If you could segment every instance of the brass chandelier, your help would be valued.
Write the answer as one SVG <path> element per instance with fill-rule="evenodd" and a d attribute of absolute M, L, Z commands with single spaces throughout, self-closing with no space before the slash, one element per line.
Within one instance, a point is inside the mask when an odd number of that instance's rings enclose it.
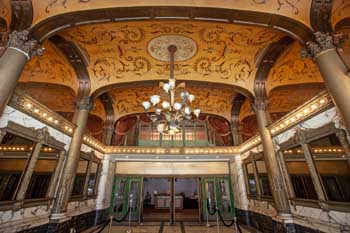
<path fill-rule="evenodd" d="M 199 108 L 192 109 L 191 104 L 194 101 L 195 97 L 194 95 L 185 90 L 185 82 L 176 85 L 176 80 L 174 77 L 174 56 L 177 49 L 176 45 L 171 45 L 167 48 L 170 54 L 170 76 L 167 83 L 160 82 L 159 86 L 163 92 L 159 95 L 154 95 L 150 96 L 149 101 L 144 101 L 142 104 L 145 111 L 150 120 L 157 125 L 157 131 L 162 134 L 162 133 L 173 135 L 181 131 L 181 122 L 185 120 L 192 120 L 194 115 L 197 119 L 201 111 Z M 179 92 L 181 96 L 176 96 Z"/>

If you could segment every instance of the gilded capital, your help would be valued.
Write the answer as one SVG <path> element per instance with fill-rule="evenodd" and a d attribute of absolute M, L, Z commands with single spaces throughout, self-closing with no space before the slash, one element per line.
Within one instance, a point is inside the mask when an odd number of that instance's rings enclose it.
<path fill-rule="evenodd" d="M 9 36 L 7 47 L 10 48 L 14 49 L 20 52 L 26 56 L 28 60 L 32 57 L 37 55 L 40 56 L 42 55 L 45 49 L 40 46 L 36 40 L 30 40 L 28 36 L 30 31 L 26 30 L 22 30 L 24 31 L 13 31 Z"/>
<path fill-rule="evenodd" d="M 328 33 L 319 32 L 315 32 L 314 35 L 314 41 L 308 41 L 305 45 L 301 52 L 301 56 L 305 58 L 309 57 L 314 58 L 315 58 L 322 52 L 329 49 L 332 49 L 340 47 L 343 39 L 344 38 L 343 34 L 338 34 L 332 35 Z"/>

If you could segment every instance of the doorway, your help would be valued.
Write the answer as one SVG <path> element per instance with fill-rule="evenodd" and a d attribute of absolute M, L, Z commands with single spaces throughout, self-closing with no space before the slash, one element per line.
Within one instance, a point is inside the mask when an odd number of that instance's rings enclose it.
<path fill-rule="evenodd" d="M 171 198 L 172 192 L 171 183 L 171 178 L 145 177 L 143 180 L 143 221 L 171 221 Z"/>
<path fill-rule="evenodd" d="M 202 195 L 203 217 L 204 219 L 208 218 L 210 220 L 215 220 L 217 215 L 212 215 L 208 214 L 208 207 L 212 212 L 217 206 L 222 215 L 225 220 L 231 220 L 235 214 L 233 198 L 233 191 L 230 179 L 227 177 L 220 178 L 204 178 L 202 182 Z"/>
<path fill-rule="evenodd" d="M 121 219 L 129 216 L 131 220 L 140 220 L 140 216 L 141 212 L 140 207 L 140 200 L 142 179 L 138 177 L 115 177 L 114 182 L 112 195 L 110 211 L 113 216 L 118 219 Z M 130 214 L 129 211 L 129 206 L 130 208 Z"/>
<path fill-rule="evenodd" d="M 175 189 L 174 187 L 175 198 L 174 203 L 175 221 L 189 221 L 193 222 L 196 221 L 200 221 L 200 178 L 175 178 Z"/>

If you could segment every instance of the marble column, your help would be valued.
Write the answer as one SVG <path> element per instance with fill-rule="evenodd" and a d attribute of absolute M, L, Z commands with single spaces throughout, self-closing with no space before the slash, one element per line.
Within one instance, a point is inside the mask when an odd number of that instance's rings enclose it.
<path fill-rule="evenodd" d="M 254 103 L 252 106 L 255 112 L 257 117 L 258 129 L 261 139 L 263 145 L 265 162 L 266 164 L 270 186 L 276 209 L 279 214 L 290 214 L 290 208 L 286 191 L 284 188 L 282 175 L 279 168 L 277 159 L 271 134 L 268 128 L 267 129 L 268 124 L 266 112 L 266 105 L 265 99 L 256 98 Z"/>
<path fill-rule="evenodd" d="M 256 162 L 255 158 L 253 158 L 252 162 L 253 174 L 254 172 L 254 177 L 256 184 L 257 199 L 261 199 L 262 193 L 260 182 L 260 180 L 258 174 Z"/>
<path fill-rule="evenodd" d="M 289 198 L 295 198 L 295 194 L 291 179 L 289 174 L 287 168 L 284 156 L 282 151 L 278 151 L 277 153 L 278 157 L 278 160 L 282 174 L 283 174 L 284 182 L 286 188 L 289 195 Z"/>
<path fill-rule="evenodd" d="M 70 144 L 64 168 L 63 173 L 62 181 L 60 185 L 60 191 L 57 199 L 54 206 L 53 213 L 60 213 L 65 212 L 70 198 L 76 173 L 77 167 L 79 162 L 81 146 L 82 144 L 84 135 L 86 128 L 88 118 L 92 105 L 89 100 L 85 100 L 78 103 L 77 105 L 78 111 L 76 123 L 76 127 L 73 134 Z"/>
<path fill-rule="evenodd" d="M 304 153 L 305 158 L 307 165 L 309 169 L 310 175 L 313 182 L 320 206 L 324 209 L 328 209 L 327 208 L 325 204 L 326 198 L 324 190 L 321 179 L 317 171 L 314 159 L 313 159 L 311 150 L 309 146 L 306 142 L 306 137 L 304 133 L 301 129 L 297 129 L 296 132 L 298 141 L 301 146 Z"/>
<path fill-rule="evenodd" d="M 22 202 L 24 200 L 26 192 L 30 182 L 34 169 L 40 153 L 41 149 L 43 145 L 43 142 L 37 142 L 34 147 L 30 157 L 23 175 L 21 181 L 19 188 L 18 188 L 15 200 L 18 202 Z"/>
<path fill-rule="evenodd" d="M 231 170 L 233 186 L 234 193 L 235 207 L 245 210 L 249 209 L 248 208 L 248 204 L 249 202 L 247 196 L 247 189 L 245 180 L 244 175 L 244 171 L 241 156 L 237 154 L 231 162 Z"/>
<path fill-rule="evenodd" d="M 327 33 L 316 32 L 314 35 L 314 41 L 310 41 L 306 43 L 305 49 L 302 51 L 302 55 L 312 57 L 316 62 L 322 75 L 323 79 L 328 90 L 333 99 L 333 101 L 338 108 L 348 132 L 350 132 L 350 73 L 349 69 L 344 62 L 336 50 L 340 45 L 341 40 L 341 36 L 334 36 Z"/>
<path fill-rule="evenodd" d="M 350 168 L 350 145 L 348 139 L 347 141 L 347 136 L 345 131 L 341 129 L 337 128 L 339 129 L 336 129 L 336 134 L 339 139 L 340 142 L 344 150 L 344 153 L 347 158 L 349 170 Z"/>
<path fill-rule="evenodd" d="M 30 58 L 36 55 L 42 55 L 44 50 L 43 48 L 39 47 L 37 41 L 29 39 L 29 31 L 25 30 L 19 32 L 15 31 L 10 34 L 8 44 L 6 50 L 0 58 L 0 115 L 1 115 L 16 86 L 18 80 L 25 65 Z"/>
<path fill-rule="evenodd" d="M 112 141 L 113 134 L 114 132 L 114 128 L 113 124 L 111 124 L 107 123 L 103 128 L 102 142 L 106 145 L 111 145 Z"/>
<path fill-rule="evenodd" d="M 233 144 L 234 146 L 238 146 L 242 143 L 242 139 L 240 131 L 239 122 L 239 116 L 237 115 L 232 115 L 231 118 L 231 128 Z"/>
<path fill-rule="evenodd" d="M 59 183 L 59 178 L 61 173 L 65 158 L 65 154 L 66 154 L 64 150 L 60 152 L 59 155 L 56 167 L 51 179 L 50 183 L 46 197 L 51 199 L 52 198 L 54 197 L 57 187 Z"/>

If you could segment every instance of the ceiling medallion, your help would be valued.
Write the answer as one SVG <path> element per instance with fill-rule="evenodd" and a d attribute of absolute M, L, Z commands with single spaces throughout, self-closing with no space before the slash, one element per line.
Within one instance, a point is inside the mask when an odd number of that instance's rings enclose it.
<path fill-rule="evenodd" d="M 188 37 L 180 35 L 161 35 L 163 36 L 156 37 L 149 41 L 147 48 L 150 55 L 154 58 L 161 61 L 170 62 L 170 55 L 168 49 L 170 45 L 176 46 L 177 50 L 176 55 L 175 53 L 174 61 L 184 61 L 192 58 L 196 54 L 197 50 L 197 45 L 194 40 Z"/>

